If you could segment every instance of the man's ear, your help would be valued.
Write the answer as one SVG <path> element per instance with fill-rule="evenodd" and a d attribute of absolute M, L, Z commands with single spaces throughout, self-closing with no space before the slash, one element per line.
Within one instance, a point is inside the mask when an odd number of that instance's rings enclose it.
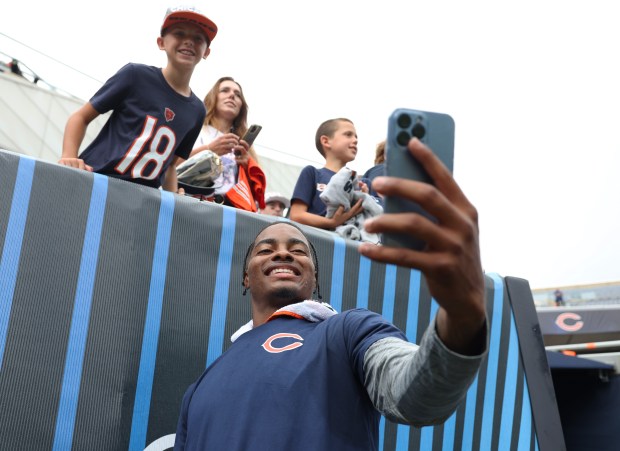
<path fill-rule="evenodd" d="M 245 289 L 249 288 L 249 282 L 247 273 L 244 272 L 243 280 L 242 284 Z"/>
<path fill-rule="evenodd" d="M 209 56 L 211 50 L 208 46 L 207 49 L 206 49 L 204 54 L 202 58 L 205 59 Z"/>
<path fill-rule="evenodd" d="M 163 37 L 159 36 L 158 38 L 157 36 L 157 44 L 160 50 L 164 50 L 163 41 Z"/>

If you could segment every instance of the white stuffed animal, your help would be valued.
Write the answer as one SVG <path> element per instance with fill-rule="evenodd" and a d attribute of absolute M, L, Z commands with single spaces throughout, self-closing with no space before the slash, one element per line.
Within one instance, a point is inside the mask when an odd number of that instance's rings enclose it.
<path fill-rule="evenodd" d="M 336 233 L 348 239 L 359 241 L 371 242 L 376 244 L 380 244 L 380 235 L 366 232 L 363 227 L 364 221 L 368 218 L 376 216 L 383 213 L 383 208 L 375 198 L 369 194 L 363 192 L 358 189 L 359 183 L 359 179 L 355 171 L 345 166 L 332 177 L 320 197 L 327 207 L 326 217 L 331 218 L 340 206 L 343 205 L 346 212 L 362 198 L 363 211 L 359 214 L 351 218 L 335 229 Z"/>

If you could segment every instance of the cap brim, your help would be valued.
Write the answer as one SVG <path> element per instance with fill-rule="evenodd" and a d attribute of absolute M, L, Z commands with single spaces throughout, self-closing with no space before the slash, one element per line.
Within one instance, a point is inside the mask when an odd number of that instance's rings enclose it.
<path fill-rule="evenodd" d="M 290 200 L 282 196 L 272 196 L 265 200 L 265 203 L 274 202 L 279 202 L 283 204 L 285 208 L 289 208 L 290 206 Z"/>
<path fill-rule="evenodd" d="M 161 29 L 162 33 L 171 26 L 180 23 L 189 23 L 197 26 L 202 29 L 210 43 L 212 42 L 216 35 L 218 30 L 217 26 L 212 21 L 202 14 L 190 11 L 177 11 L 167 15 Z"/>
<path fill-rule="evenodd" d="M 209 196 L 213 195 L 214 191 L 215 191 L 215 187 L 203 187 L 192 185 L 179 181 L 178 182 L 178 186 L 184 189 L 187 194 L 196 194 L 200 195 Z"/>

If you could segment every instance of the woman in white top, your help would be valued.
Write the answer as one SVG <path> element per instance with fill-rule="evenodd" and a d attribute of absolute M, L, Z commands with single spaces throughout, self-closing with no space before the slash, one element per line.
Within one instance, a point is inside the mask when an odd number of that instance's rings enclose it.
<path fill-rule="evenodd" d="M 207 94 L 204 101 L 207 111 L 203 127 L 190 155 L 190 157 L 203 150 L 209 150 L 220 156 L 222 163 L 222 174 L 213 182 L 214 194 L 223 196 L 233 188 L 239 179 L 239 167 L 243 167 L 247 172 L 251 157 L 256 168 L 258 159 L 255 151 L 241 138 L 248 129 L 247 118 L 249 108 L 240 85 L 231 77 L 223 77 L 218 80 Z M 256 192 L 254 201 L 264 203 L 263 199 L 256 199 Z M 249 186 L 254 192 L 254 186 Z"/>

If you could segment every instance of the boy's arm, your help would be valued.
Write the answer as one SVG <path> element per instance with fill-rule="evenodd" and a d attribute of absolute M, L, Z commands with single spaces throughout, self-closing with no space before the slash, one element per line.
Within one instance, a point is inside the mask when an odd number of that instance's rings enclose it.
<path fill-rule="evenodd" d="M 339 207 L 331 218 L 329 218 L 308 212 L 308 206 L 304 203 L 298 200 L 293 200 L 290 210 L 289 218 L 294 221 L 306 225 L 324 229 L 332 230 L 346 222 L 350 218 L 362 212 L 362 199 L 361 199 L 347 211 L 345 213 L 343 205 Z"/>
<path fill-rule="evenodd" d="M 176 193 L 179 191 L 178 185 L 178 181 L 176 167 L 177 165 L 183 163 L 184 159 L 179 157 L 175 157 L 172 163 L 168 167 L 165 172 L 162 187 L 164 190 Z"/>
<path fill-rule="evenodd" d="M 339 207 L 331 218 L 329 218 L 309 212 L 309 207 L 312 203 L 312 199 L 316 196 L 317 176 L 317 170 L 311 166 L 306 166 L 302 170 L 299 176 L 293 193 L 291 205 L 289 212 L 289 219 L 307 225 L 324 229 L 332 230 L 345 222 L 352 217 L 362 212 L 363 209 L 361 200 L 351 207 L 350 210 L 345 212 L 343 206 Z"/>
<path fill-rule="evenodd" d="M 99 114 L 91 104 L 88 102 L 69 117 L 65 129 L 63 140 L 63 146 L 62 153 L 59 164 L 68 166 L 84 170 L 93 171 L 92 167 L 84 163 L 84 160 L 78 158 L 78 154 L 80 146 L 83 140 L 88 126 Z"/>

